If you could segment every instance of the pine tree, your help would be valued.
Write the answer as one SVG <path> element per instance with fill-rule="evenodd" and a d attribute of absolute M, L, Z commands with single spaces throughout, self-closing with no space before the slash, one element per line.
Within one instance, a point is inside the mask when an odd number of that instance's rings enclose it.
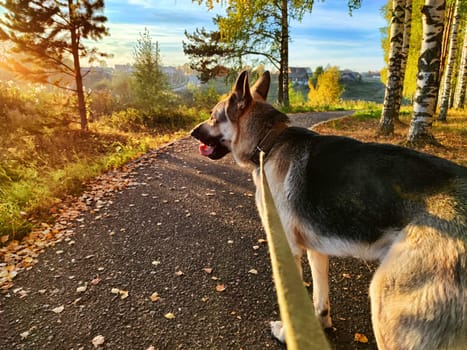
<path fill-rule="evenodd" d="M 0 4 L 7 12 L 0 22 L 0 39 L 11 41 L 14 45 L 14 52 L 20 53 L 24 58 L 21 64 L 16 63 L 16 67 L 25 78 L 51 83 L 60 87 L 70 89 L 65 80 L 52 78 L 58 74 L 69 76 L 74 82 L 74 87 L 70 88 L 77 94 L 81 130 L 87 130 L 87 120 L 80 59 L 84 57 L 88 58 L 90 62 L 106 55 L 93 48 L 87 48 L 83 43 L 84 39 L 98 40 L 107 35 L 108 31 L 104 24 L 108 19 L 102 14 L 104 7 L 104 0 L 69 0 L 65 1 L 13 0 L 3 0 Z"/>
<path fill-rule="evenodd" d="M 150 33 L 146 27 L 145 31 L 141 33 L 133 52 L 133 56 L 135 61 L 133 74 L 134 82 L 135 95 L 137 102 L 137 107 L 145 113 L 146 117 L 150 117 L 159 111 L 166 103 L 165 99 L 168 88 L 168 83 L 166 78 L 162 71 L 160 52 L 158 42 L 153 42 Z"/>

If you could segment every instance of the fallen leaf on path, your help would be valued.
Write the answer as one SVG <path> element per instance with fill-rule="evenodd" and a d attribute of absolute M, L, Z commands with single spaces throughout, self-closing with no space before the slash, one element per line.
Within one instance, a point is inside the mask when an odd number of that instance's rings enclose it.
<path fill-rule="evenodd" d="M 176 316 L 172 313 L 171 312 L 164 314 L 164 317 L 167 319 L 174 319 L 175 317 Z"/>
<path fill-rule="evenodd" d="M 208 267 L 203 269 L 207 274 L 211 274 L 213 272 L 213 268 L 210 268 Z"/>
<path fill-rule="evenodd" d="M 150 296 L 150 300 L 153 302 L 155 302 L 159 300 L 160 298 L 160 297 L 157 292 L 155 292 Z"/>
<path fill-rule="evenodd" d="M 224 284 L 218 284 L 216 287 L 216 291 L 218 292 L 222 292 L 225 291 L 226 287 Z"/>
<path fill-rule="evenodd" d="M 256 275 L 258 274 L 258 271 L 255 269 L 250 269 L 248 272 L 248 273 Z"/>
<path fill-rule="evenodd" d="M 52 312 L 56 313 L 57 314 L 61 313 L 64 309 L 64 308 L 63 304 L 62 306 L 57 307 L 53 309 L 52 308 Z"/>
<path fill-rule="evenodd" d="M 368 338 L 363 334 L 359 333 L 355 333 L 354 337 L 354 341 L 362 343 L 368 343 Z"/>
<path fill-rule="evenodd" d="M 20 335 L 21 338 L 23 339 L 27 338 L 30 334 L 30 332 L 28 331 L 24 331 L 26 332 L 22 332 Z"/>
<path fill-rule="evenodd" d="M 179 270 L 175 272 L 175 275 L 178 276 L 182 276 L 185 274 L 180 270 Z"/>
<path fill-rule="evenodd" d="M 82 293 L 86 291 L 87 290 L 87 286 L 85 285 L 86 286 L 81 286 L 77 287 L 76 292 L 78 293 Z"/>
<path fill-rule="evenodd" d="M 97 277 L 93 279 L 93 281 L 92 279 L 90 283 L 93 285 L 96 285 L 101 282 L 101 278 Z"/>
<path fill-rule="evenodd" d="M 105 343 L 105 337 L 101 335 L 98 335 L 94 337 L 91 342 L 92 342 L 93 346 L 96 348 Z"/>

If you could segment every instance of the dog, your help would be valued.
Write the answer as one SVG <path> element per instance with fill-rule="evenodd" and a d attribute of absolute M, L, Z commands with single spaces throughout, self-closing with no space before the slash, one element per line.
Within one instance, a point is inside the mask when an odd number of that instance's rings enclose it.
<path fill-rule="evenodd" d="M 231 152 L 238 165 L 253 168 L 253 177 L 257 186 L 256 202 L 260 217 L 263 213 L 259 183 L 259 152 L 265 152 L 264 171 L 291 249 L 301 273 L 301 256 L 306 250 L 312 273 L 314 310 L 323 327 L 331 327 L 328 279 L 328 256 L 349 256 L 380 261 L 370 285 L 371 317 L 378 348 L 387 350 L 422 349 L 467 349 L 467 168 L 443 159 L 406 148 L 387 144 L 365 143 L 346 137 L 321 135 L 308 129 L 288 126 L 288 117 L 266 102 L 270 84 L 270 74 L 266 71 L 250 89 L 247 71 L 243 71 L 238 77 L 230 95 L 213 107 L 210 119 L 194 128 L 190 134 L 200 141 L 200 153 L 214 160 L 219 159 Z M 273 335 L 281 341 L 285 341 L 282 323 L 271 322 Z"/>

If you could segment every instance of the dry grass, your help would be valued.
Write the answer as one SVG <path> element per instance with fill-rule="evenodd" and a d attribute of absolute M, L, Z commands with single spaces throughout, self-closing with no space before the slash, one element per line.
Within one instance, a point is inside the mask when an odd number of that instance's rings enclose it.
<path fill-rule="evenodd" d="M 433 133 L 440 146 L 432 145 L 427 145 L 416 149 L 447 159 L 467 167 L 467 112 L 461 111 L 452 111 L 448 116 L 448 123 L 443 123 L 435 122 L 433 126 Z M 377 136 L 376 132 L 378 125 L 379 119 L 377 118 L 359 115 L 322 124 L 313 129 L 322 134 L 329 134 L 340 135 L 354 138 L 366 142 L 373 142 L 397 144 L 404 144 L 407 136 L 410 120 L 408 116 L 402 117 L 402 123 L 396 123 L 394 135 L 387 137 Z"/>

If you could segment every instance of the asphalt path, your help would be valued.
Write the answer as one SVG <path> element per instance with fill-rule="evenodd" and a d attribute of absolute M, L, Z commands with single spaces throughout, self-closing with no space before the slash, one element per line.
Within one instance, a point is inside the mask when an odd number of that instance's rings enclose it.
<path fill-rule="evenodd" d="M 284 349 L 270 334 L 269 322 L 279 318 L 265 234 L 255 208 L 254 189 L 250 174 L 236 165 L 230 155 L 219 161 L 211 161 L 199 155 L 196 140 L 186 137 L 140 158 L 123 171 L 130 184 L 123 189 L 109 192 L 98 199 L 86 198 L 89 210 L 83 211 L 71 225 L 73 234 L 40 255 L 38 264 L 16 276 L 12 289 L 0 295 L 0 349 L 193 349 Z M 334 349 L 377 349 L 371 330 L 368 295 L 368 285 L 374 266 L 351 259 L 331 259 L 331 310 L 335 328 L 327 333 Z M 293 124 L 308 127 L 319 122 L 349 114 L 344 112 L 296 114 L 292 118 Z M 305 267 L 305 280 L 311 281 L 309 269 Z"/>

